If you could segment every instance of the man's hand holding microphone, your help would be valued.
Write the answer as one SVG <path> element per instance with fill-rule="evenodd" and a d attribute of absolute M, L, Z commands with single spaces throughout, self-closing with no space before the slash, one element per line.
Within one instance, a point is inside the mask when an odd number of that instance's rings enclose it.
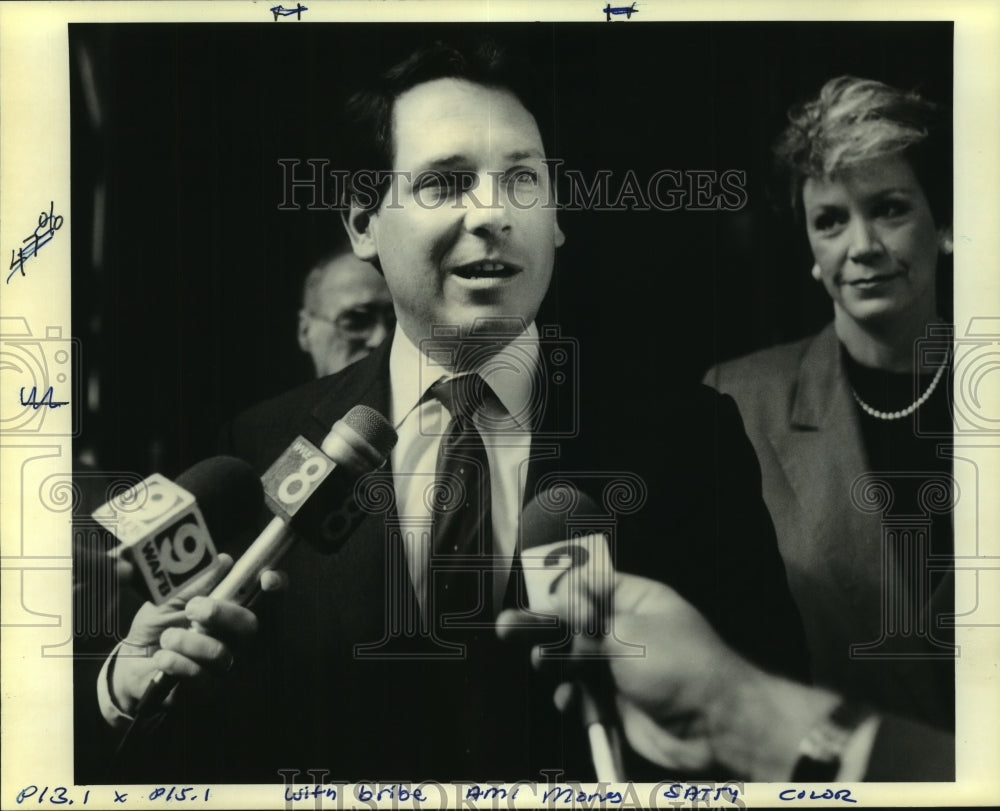
<path fill-rule="evenodd" d="M 532 662 L 538 669 L 557 659 L 572 661 L 579 677 L 556 687 L 553 699 L 563 713 L 582 705 L 585 725 L 590 724 L 587 706 L 594 703 L 615 709 L 602 713 L 602 724 L 620 727 L 629 744 L 639 754 L 673 774 L 723 767 L 726 771 L 754 781 L 798 780 L 860 780 L 865 776 L 880 718 L 827 690 L 806 686 L 764 672 L 730 648 L 697 610 L 665 583 L 613 570 L 603 538 L 574 531 L 566 516 L 588 497 L 571 488 L 566 492 L 543 492 L 526 508 L 522 522 L 522 561 L 531 611 L 506 609 L 496 620 L 500 638 L 532 644 Z M 532 585 L 533 571 L 550 566 L 544 588 Z M 598 678 L 604 665 L 611 678 Z"/>
<path fill-rule="evenodd" d="M 206 514 L 181 527 L 172 519 L 168 540 L 163 543 L 163 521 L 151 529 L 128 527 L 119 535 L 130 547 L 133 564 L 142 571 L 155 602 L 147 602 L 138 610 L 126 639 L 105 664 L 97 686 L 103 716 L 115 726 L 143 719 L 165 704 L 179 680 L 205 681 L 230 669 L 240 646 L 247 643 L 257 630 L 257 616 L 247 607 L 260 591 L 276 591 L 284 586 L 284 576 L 274 568 L 299 536 L 326 552 L 334 551 L 353 530 L 359 516 L 352 501 L 357 478 L 382 466 L 396 441 L 395 432 L 379 413 L 365 406 L 357 406 L 335 424 L 319 447 L 298 436 L 260 479 L 241 461 L 220 456 L 192 469 L 215 465 L 209 477 L 213 486 L 203 487 L 187 507 L 190 512 L 201 506 Z M 264 500 L 274 517 L 236 562 L 227 554 L 215 555 L 207 527 L 233 535 L 232 526 L 257 515 Z M 170 576 L 174 570 L 198 570 L 187 579 Z M 203 555 L 209 565 L 194 564 Z M 213 507 L 219 500 L 227 503 L 225 508 Z M 186 481 L 191 492 L 199 489 Z"/>
<path fill-rule="evenodd" d="M 582 662 L 605 659 L 614 683 L 614 701 L 625 737 L 638 754 L 670 771 L 700 771 L 718 763 L 755 781 L 789 779 L 798 758 L 798 745 L 808 731 L 838 703 L 835 695 L 766 674 L 728 648 L 698 611 L 664 583 L 615 571 L 612 592 L 597 600 L 583 579 L 563 578 L 555 604 L 589 607 L 589 612 L 613 611 L 610 617 L 611 634 L 601 636 L 573 633 L 572 655 Z M 505 639 L 551 636 L 552 628 L 534 614 L 508 609 L 497 618 L 498 634 Z M 579 687 L 568 683 L 558 687 L 553 700 L 565 711 L 579 698 Z M 594 623 L 593 614 L 573 609 L 574 624 Z M 532 653 L 536 666 L 544 667 L 544 655 L 537 646 Z M 640 656 L 632 650 L 637 643 L 645 649 Z"/>
<path fill-rule="evenodd" d="M 212 590 L 233 567 L 232 557 L 222 552 L 218 558 L 218 567 L 211 578 L 202 580 L 179 592 L 162 605 L 145 602 L 134 618 L 127 636 L 117 651 L 109 679 L 112 699 L 121 713 L 131 718 L 158 670 L 175 679 L 189 679 L 200 681 L 228 671 L 240 646 L 251 639 L 257 628 L 257 618 L 250 609 L 232 602 L 208 596 Z M 283 582 L 276 572 L 266 571 L 261 578 L 262 591 L 275 590 Z"/>

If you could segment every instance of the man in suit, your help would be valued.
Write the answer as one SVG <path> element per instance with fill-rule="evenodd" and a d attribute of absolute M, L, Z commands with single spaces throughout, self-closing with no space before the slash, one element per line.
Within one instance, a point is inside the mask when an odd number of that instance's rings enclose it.
<path fill-rule="evenodd" d="M 701 386 L 661 399 L 646 386 L 616 380 L 614 364 L 581 349 L 579 372 L 566 359 L 571 344 L 557 330 L 536 326 L 535 317 L 550 285 L 556 250 L 563 243 L 536 114 L 531 110 L 532 82 L 495 45 L 464 53 L 436 44 L 392 68 L 352 101 L 349 115 L 355 136 L 350 207 L 344 218 L 356 254 L 384 274 L 399 317 L 395 334 L 364 360 L 238 415 L 224 434 L 224 446 L 263 472 L 298 434 L 319 443 L 335 421 L 359 403 L 385 414 L 400 435 L 386 469 L 362 481 L 355 493 L 365 519 L 333 555 L 324 556 L 302 543 L 283 561 L 290 587 L 249 609 L 204 598 L 191 599 L 184 612 L 209 633 L 170 628 L 151 661 L 131 656 L 105 672 L 109 721 L 125 724 L 155 666 L 193 682 L 214 671 L 227 671 L 222 696 L 207 699 L 193 686 L 178 692 L 162 734 L 178 735 L 174 747 L 158 738 L 155 757 L 136 754 L 132 778 L 268 781 L 280 779 L 279 770 L 325 769 L 334 779 L 398 778 L 451 780 L 593 778 L 579 718 L 560 721 L 525 652 L 500 645 L 491 624 L 502 606 L 527 606 L 518 561 L 520 510 L 539 488 L 563 479 L 597 485 L 616 566 L 669 582 L 704 612 L 722 637 L 762 668 L 800 678 L 806 671 L 802 634 L 760 492 L 759 470 L 732 403 Z M 443 506 L 434 500 L 455 457 L 479 474 L 476 533 L 481 588 L 474 608 L 486 625 L 472 629 L 440 609 L 461 590 L 440 566 Z M 663 776 L 662 769 L 627 751 L 628 778 Z M 476 393 L 470 413 L 441 387 Z M 463 421 L 461 452 L 449 444 Z"/>
<path fill-rule="evenodd" d="M 311 357 L 318 377 L 336 372 L 364 357 L 380 344 L 392 330 L 395 320 L 391 297 L 384 279 L 369 263 L 360 259 L 347 247 L 325 257 L 309 272 L 304 283 L 302 308 L 299 313 L 297 336 L 300 348 Z"/>

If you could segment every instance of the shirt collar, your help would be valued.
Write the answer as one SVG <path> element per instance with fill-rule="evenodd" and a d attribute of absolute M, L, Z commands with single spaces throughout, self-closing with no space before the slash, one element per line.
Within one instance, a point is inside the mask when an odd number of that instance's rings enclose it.
<path fill-rule="evenodd" d="M 531 431 L 531 403 L 539 357 L 538 332 L 533 321 L 523 332 L 512 340 L 477 370 L 489 385 L 514 421 L 524 430 Z M 397 327 L 394 334 L 389 360 L 392 401 L 391 423 L 398 427 L 432 384 L 441 378 L 452 376 L 452 372 L 442 364 L 423 352 Z"/>

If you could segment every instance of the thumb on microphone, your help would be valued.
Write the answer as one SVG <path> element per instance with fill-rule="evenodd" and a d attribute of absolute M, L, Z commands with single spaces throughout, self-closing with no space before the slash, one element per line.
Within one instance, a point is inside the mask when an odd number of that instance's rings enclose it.
<path fill-rule="evenodd" d="M 232 556 L 221 552 L 217 565 L 196 580 L 191 582 L 159 607 L 148 601 L 137 612 L 128 634 L 113 658 L 110 682 L 113 700 L 126 715 L 131 715 L 157 670 L 165 670 L 182 677 L 199 676 L 206 670 L 224 671 L 231 667 L 233 657 L 227 643 L 252 634 L 256 627 L 256 617 L 247 609 L 231 603 L 224 604 L 206 597 L 234 566 Z M 287 580 L 282 573 L 267 570 L 261 574 L 262 590 L 273 591 L 283 587 Z"/>
<path fill-rule="evenodd" d="M 289 579 L 286 573 L 281 570 L 268 569 L 262 572 L 259 581 L 262 592 L 274 593 L 283 591 L 287 589 L 289 585 Z"/>
<path fill-rule="evenodd" d="M 157 669 L 153 661 L 153 656 L 160 648 L 160 637 L 170 627 L 184 628 L 190 624 L 185 611 L 187 602 L 194 596 L 209 593 L 234 565 L 231 555 L 221 553 L 216 564 L 196 579 L 190 582 L 164 603 L 158 606 L 149 601 L 144 602 L 134 617 L 127 635 L 114 655 L 110 680 L 112 698 L 126 715 L 131 715 Z"/>

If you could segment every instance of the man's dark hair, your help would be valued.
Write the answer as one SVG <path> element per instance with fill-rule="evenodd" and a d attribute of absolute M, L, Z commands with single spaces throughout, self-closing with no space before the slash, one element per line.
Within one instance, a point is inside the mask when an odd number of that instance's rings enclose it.
<path fill-rule="evenodd" d="M 441 78 L 457 78 L 488 87 L 509 90 L 533 116 L 542 131 L 544 118 L 539 118 L 539 111 L 545 109 L 538 100 L 539 83 L 531 67 L 524 61 L 513 57 L 508 50 L 492 40 L 481 40 L 464 49 L 439 41 L 421 48 L 387 69 L 349 99 L 345 105 L 341 132 L 345 137 L 343 159 L 349 178 L 342 203 L 346 207 L 353 200 L 370 211 L 378 208 L 388 188 L 395 155 L 392 134 L 392 115 L 396 99 L 415 86 Z"/>

